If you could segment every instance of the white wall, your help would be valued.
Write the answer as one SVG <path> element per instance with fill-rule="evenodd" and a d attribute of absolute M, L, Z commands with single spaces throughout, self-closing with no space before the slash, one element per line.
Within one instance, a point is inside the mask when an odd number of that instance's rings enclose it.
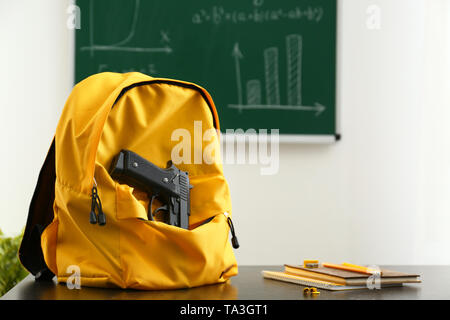
<path fill-rule="evenodd" d="M 280 145 L 280 173 L 273 176 L 261 176 L 258 166 L 244 165 L 226 165 L 224 169 L 232 190 L 234 223 L 242 246 L 236 253 L 239 264 L 280 264 L 300 261 L 304 258 L 317 258 L 336 262 L 349 261 L 357 263 L 396 264 L 449 264 L 450 227 L 450 151 L 448 139 L 450 135 L 449 117 L 450 31 L 450 5 L 444 0 L 342 0 L 339 6 L 339 50 L 338 102 L 340 110 L 342 141 L 332 145 Z M 4 173 L 0 191 L 0 227 L 8 234 L 18 233 L 25 224 L 28 207 L 39 171 L 51 141 L 62 108 L 71 88 L 71 63 L 69 33 L 66 26 L 68 0 L 26 1 L 0 1 L 0 38 L 2 42 L 0 53 L 0 83 L 1 111 L 0 142 L 2 146 L 0 165 Z M 381 30 L 366 29 L 366 7 L 375 3 L 381 7 Z"/>
<path fill-rule="evenodd" d="M 71 89 L 69 49 L 69 31 L 66 26 L 68 1 L 55 0 L 23 1 L 14 1 L 0 0 L 0 37 L 1 41 L 0 58 L 0 144 L 1 148 L 0 167 L 2 172 L 0 186 L 0 227 L 6 234 L 11 235 L 19 233 L 25 225 L 29 205 L 39 172 L 51 143 L 62 108 Z"/>
<path fill-rule="evenodd" d="M 344 0 L 340 2 L 339 31 L 339 74 L 338 78 L 340 118 L 342 140 L 334 145 L 285 145 L 280 148 L 280 173 L 274 176 L 260 176 L 258 168 L 253 166 L 226 166 L 226 173 L 231 185 L 235 224 L 243 247 L 236 252 L 240 264 L 277 264 L 301 262 L 305 257 L 338 262 L 349 261 L 380 264 L 449 264 L 450 227 L 450 168 L 449 83 L 450 6 L 446 1 L 385 0 L 381 1 Z M 381 9 L 381 30 L 366 29 L 366 9 L 371 4 L 378 4 Z"/>

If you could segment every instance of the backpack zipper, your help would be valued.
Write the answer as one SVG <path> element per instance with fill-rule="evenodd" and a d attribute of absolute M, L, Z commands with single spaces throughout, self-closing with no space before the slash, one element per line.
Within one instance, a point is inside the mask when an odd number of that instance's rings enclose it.
<path fill-rule="evenodd" d="M 98 224 L 103 227 L 106 223 L 106 216 L 102 210 L 102 206 L 100 198 L 98 194 L 97 183 L 94 176 L 93 181 L 93 186 L 91 192 L 91 208 L 89 220 L 91 224 Z M 98 215 L 95 213 L 95 209 L 97 209 Z"/>
<path fill-rule="evenodd" d="M 240 246 L 236 235 L 235 232 L 234 226 L 230 216 L 229 217 L 229 213 L 225 212 L 224 213 L 225 217 L 227 218 L 227 222 L 230 228 L 230 230 L 232 237 L 231 239 L 232 245 L 234 249 L 238 249 L 239 247 Z"/>
<path fill-rule="evenodd" d="M 218 129 L 218 119 L 216 119 L 217 111 L 210 101 L 205 93 L 206 90 L 194 84 L 190 83 L 180 82 L 176 80 L 168 79 L 155 79 L 149 80 L 134 83 L 122 89 L 112 105 L 112 109 L 120 99 L 126 93 L 131 89 L 145 85 L 160 84 L 160 83 L 165 84 L 173 85 L 190 89 L 197 91 L 202 97 L 208 106 L 212 115 L 213 119 L 213 124 L 216 129 Z"/>

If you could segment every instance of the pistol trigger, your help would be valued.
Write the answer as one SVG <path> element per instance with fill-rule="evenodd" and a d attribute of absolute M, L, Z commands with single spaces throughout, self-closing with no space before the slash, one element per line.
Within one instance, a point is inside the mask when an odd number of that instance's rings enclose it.
<path fill-rule="evenodd" d="M 167 211 L 169 210 L 167 205 L 163 205 L 165 206 L 162 206 L 156 209 L 153 213 L 154 214 L 158 213 L 160 211 Z"/>

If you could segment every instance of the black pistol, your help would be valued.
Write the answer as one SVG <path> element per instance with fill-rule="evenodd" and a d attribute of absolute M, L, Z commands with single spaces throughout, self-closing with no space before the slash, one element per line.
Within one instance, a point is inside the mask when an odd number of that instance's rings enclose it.
<path fill-rule="evenodd" d="M 162 169 L 135 153 L 128 150 L 121 150 L 119 154 L 113 158 L 110 168 L 109 173 L 113 179 L 146 192 L 149 194 L 150 201 L 148 210 L 149 220 L 155 221 L 154 216 L 160 211 L 166 211 L 164 222 L 170 225 L 188 229 L 189 225 L 190 207 L 190 189 L 193 187 L 190 185 L 188 173 L 176 168 L 172 161 L 168 161 L 166 169 Z M 152 206 L 154 199 L 160 200 L 164 205 L 152 212 Z"/>

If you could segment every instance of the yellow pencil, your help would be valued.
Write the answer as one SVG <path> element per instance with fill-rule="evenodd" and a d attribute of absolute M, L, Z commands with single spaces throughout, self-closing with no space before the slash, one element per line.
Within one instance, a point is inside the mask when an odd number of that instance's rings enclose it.
<path fill-rule="evenodd" d="M 373 273 L 366 271 L 368 270 L 363 270 L 364 267 L 358 266 L 358 268 L 352 267 L 350 266 L 340 265 L 329 263 L 323 263 L 322 266 L 325 267 L 343 270 L 347 271 L 351 271 L 364 274 L 370 275 L 374 274 Z"/>
<path fill-rule="evenodd" d="M 353 264 L 343 262 L 342 265 L 345 266 L 357 269 L 367 273 L 373 274 L 377 272 L 379 270 L 375 270 L 372 268 L 370 268 Z"/>

